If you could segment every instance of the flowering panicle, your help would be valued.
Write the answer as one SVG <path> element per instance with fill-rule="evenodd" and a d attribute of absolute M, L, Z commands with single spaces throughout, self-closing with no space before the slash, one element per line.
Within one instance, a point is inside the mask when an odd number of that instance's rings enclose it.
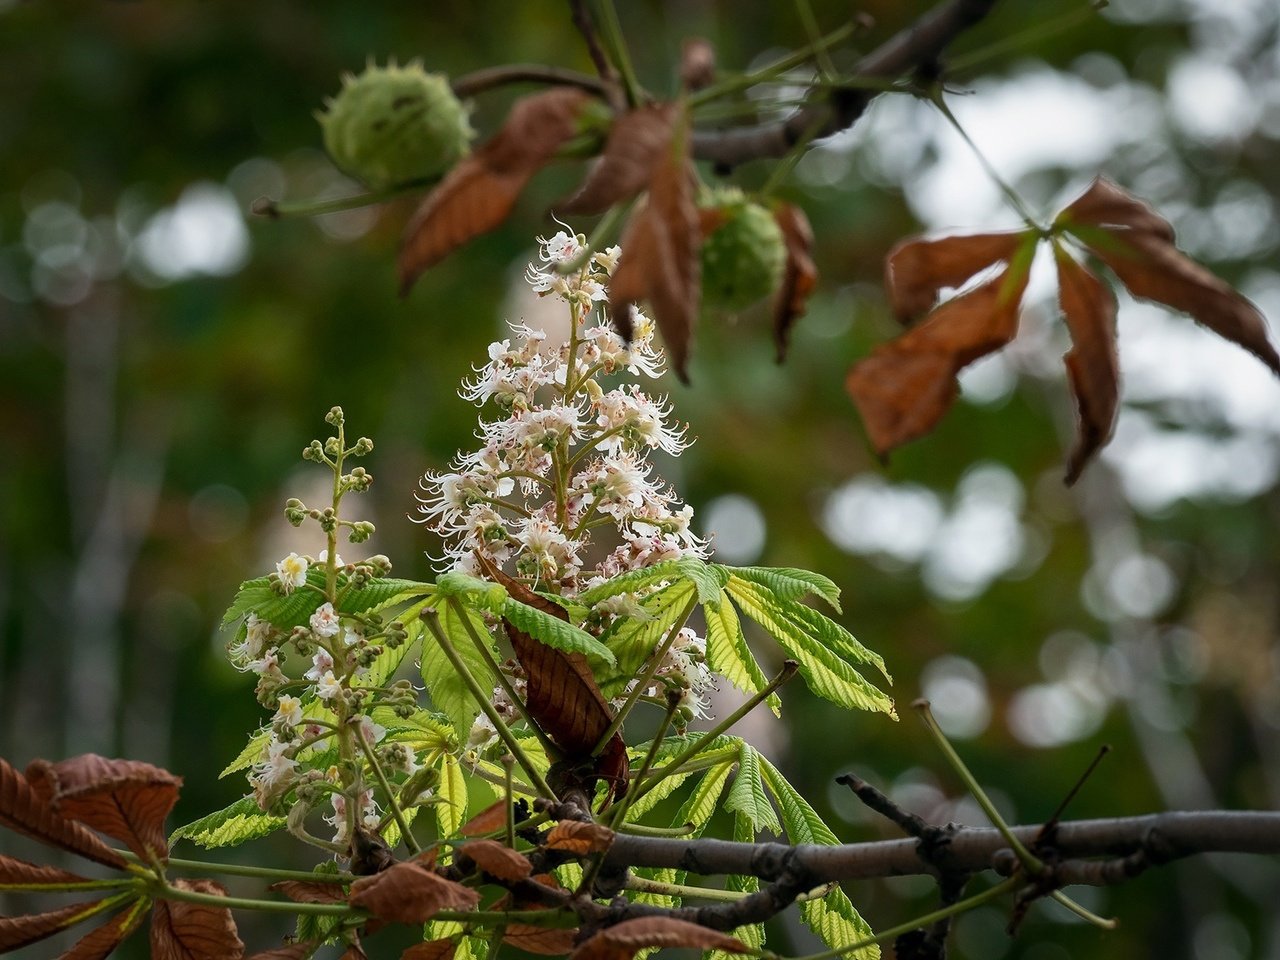
<path fill-rule="evenodd" d="M 487 362 L 459 393 L 482 408 L 492 403 L 504 418 L 479 421 L 479 449 L 458 455 L 449 471 L 426 474 L 419 506 L 424 522 L 446 539 L 445 565 L 476 573 L 478 553 L 541 587 L 572 596 L 590 582 L 664 559 L 706 555 L 706 543 L 689 530 L 692 508 L 679 503 L 673 491 L 654 476 L 647 455 L 655 449 L 676 456 L 688 445 L 686 429 L 669 424 L 670 408 L 664 398 L 654 398 L 633 383 L 605 390 L 600 378 L 626 373 L 655 379 L 664 371 L 651 320 L 640 313 L 634 317 L 635 336 L 629 343 L 610 327 L 603 312 L 609 278 L 621 255 L 617 246 L 587 257 L 584 238 L 562 231 L 540 243 L 539 263 L 529 265 L 525 277 L 538 294 L 555 296 L 567 304 L 572 320 L 569 341 L 551 349 L 544 332 L 519 324 L 511 326 L 513 337 L 490 344 Z"/>

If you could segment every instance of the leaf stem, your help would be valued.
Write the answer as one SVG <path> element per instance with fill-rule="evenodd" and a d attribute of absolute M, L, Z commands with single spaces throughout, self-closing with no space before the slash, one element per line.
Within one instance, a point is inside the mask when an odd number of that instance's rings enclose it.
<path fill-rule="evenodd" d="M 262 196 L 253 202 L 250 209 L 253 214 L 271 219 L 318 216 L 382 203 L 407 193 L 414 192 L 434 184 L 439 177 L 417 179 L 375 191 L 343 197 L 285 202 Z"/>
<path fill-rule="evenodd" d="M 626 46 L 616 9 L 612 0 L 598 0 L 596 5 L 599 13 L 597 22 L 601 29 L 602 38 L 609 49 L 610 59 L 620 75 L 630 106 L 635 106 L 641 102 L 642 98 L 641 90 Z"/>
<path fill-rule="evenodd" d="M 481 709 L 493 724 L 499 736 L 527 774 L 541 796 L 554 802 L 557 798 L 542 776 L 538 771 L 492 703 L 489 692 L 482 689 L 441 626 L 438 613 L 434 609 L 427 608 L 420 614 L 453 667 L 458 673 Z"/>
<path fill-rule="evenodd" d="M 842 43 L 854 34 L 855 26 L 850 23 L 837 28 L 822 38 L 785 56 L 758 70 L 726 79 L 689 95 L 688 101 L 692 108 L 775 77 L 806 62 L 817 54 L 819 50 L 826 50 Z"/>
<path fill-rule="evenodd" d="M 697 604 L 698 600 L 696 590 L 679 618 L 674 622 L 660 647 L 652 654 L 644 671 L 637 679 L 633 688 L 627 699 L 615 715 L 593 749 L 591 754 L 593 758 L 599 756 L 612 738 L 622 726 L 625 720 L 646 688 L 650 685 L 666 654 L 674 643 Z"/>
<path fill-rule="evenodd" d="M 297 880 L 306 882 L 346 884 L 356 879 L 354 875 L 347 873 L 316 873 L 305 871 L 273 868 L 239 864 L 194 860 L 169 857 L 167 861 L 168 866 L 183 870 L 273 880 Z M 124 850 L 116 851 L 130 861 L 136 863 L 142 862 L 134 853 Z"/>
<path fill-rule="evenodd" d="M 798 670 L 798 662 L 787 659 L 779 672 L 769 683 L 718 724 L 692 744 L 669 763 L 655 772 L 647 781 L 636 790 L 631 802 L 634 802 L 654 788 L 661 779 L 680 771 L 681 767 L 750 712 L 776 690 L 795 675 Z"/>

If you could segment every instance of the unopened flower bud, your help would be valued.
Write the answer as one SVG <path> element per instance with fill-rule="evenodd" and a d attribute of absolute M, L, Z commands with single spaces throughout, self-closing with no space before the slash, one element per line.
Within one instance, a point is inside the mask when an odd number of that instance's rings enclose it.
<path fill-rule="evenodd" d="M 345 420 L 343 409 L 339 406 L 335 405 L 331 409 L 325 416 L 326 423 L 336 427 L 344 424 Z"/>
<path fill-rule="evenodd" d="M 369 539 L 375 531 L 374 524 L 368 521 L 356 521 L 351 526 L 349 531 L 348 538 L 352 543 L 357 543 L 365 541 Z"/>
<path fill-rule="evenodd" d="M 364 456 L 372 452 L 374 445 L 371 439 L 367 437 L 360 437 L 350 451 L 352 456 Z"/>

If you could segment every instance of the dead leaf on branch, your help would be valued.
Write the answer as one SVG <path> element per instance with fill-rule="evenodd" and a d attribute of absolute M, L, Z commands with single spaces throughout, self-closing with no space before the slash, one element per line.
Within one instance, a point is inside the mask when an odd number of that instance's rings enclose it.
<path fill-rule="evenodd" d="M 450 938 L 444 938 L 416 944 L 408 948 L 401 956 L 400 960 L 453 960 L 457 947 L 456 941 Z"/>
<path fill-rule="evenodd" d="M 614 831 L 600 824 L 570 820 L 562 820 L 549 832 L 544 844 L 547 849 L 562 851 L 582 856 L 607 850 L 613 843 Z"/>
<path fill-rule="evenodd" d="M 228 908 L 176 900 L 161 900 L 156 902 L 151 921 L 151 948 L 153 960 L 240 960 L 244 952 L 244 945 L 238 936 L 235 922 Z M 171 884 L 181 889 L 218 896 L 226 896 L 225 888 L 213 881 L 176 879 Z"/>
<path fill-rule="evenodd" d="M 957 374 L 964 366 L 1006 345 L 1016 334 L 1022 295 L 1026 287 L 1030 256 L 1018 258 L 992 279 L 936 308 L 922 323 L 889 343 L 880 346 L 867 358 L 852 366 L 845 385 L 861 414 L 873 446 L 882 457 L 891 450 L 932 430 L 958 396 Z"/>
<path fill-rule="evenodd" d="M 26 776 L 34 791 L 56 813 L 79 822 L 123 842 L 136 854 L 145 860 L 152 856 L 165 857 L 168 852 L 164 821 L 178 799 L 182 779 L 160 768 L 138 761 L 106 759 L 91 753 L 54 763 L 37 759 L 27 767 Z"/>
<path fill-rule="evenodd" d="M 96 902 L 74 903 L 52 911 L 14 917 L 0 917 L 0 952 L 9 952 L 43 940 L 68 928 L 84 919 L 86 911 L 94 906 Z"/>
<path fill-rule="evenodd" d="M 664 339 L 675 372 L 686 382 L 689 350 L 700 300 L 699 218 L 695 198 L 695 173 L 689 158 L 690 131 L 687 111 L 682 111 L 671 126 L 670 135 L 657 154 L 648 185 L 648 199 L 633 212 L 620 243 L 624 253 L 610 281 L 610 317 L 622 336 L 629 340 L 634 332 L 630 308 L 642 300 L 648 301 L 655 322 Z"/>
<path fill-rule="evenodd" d="M 0 759 L 0 824 L 39 841 L 55 846 L 107 866 L 124 869 L 127 862 L 83 825 L 57 814 L 26 778 L 4 760 Z"/>
<path fill-rule="evenodd" d="M 398 259 L 401 294 L 406 294 L 421 273 L 469 241 L 499 226 L 509 215 L 520 193 L 534 174 L 550 161 L 558 149 L 578 132 L 578 119 L 591 97 L 582 91 L 562 87 L 548 90 L 523 98 L 514 104 L 502 128 L 483 145 L 460 161 L 425 198 L 406 229 Z"/>
<path fill-rule="evenodd" d="M 578 933 L 577 928 L 550 928 L 518 923 L 509 923 L 505 928 L 503 942 L 529 953 L 546 956 L 564 956 L 572 950 Z"/>
<path fill-rule="evenodd" d="M 457 849 L 460 854 L 471 859 L 481 870 L 499 880 L 511 882 L 522 880 L 530 876 L 532 872 L 532 865 L 525 856 L 493 840 L 479 839 L 460 844 Z"/>
<path fill-rule="evenodd" d="M 993 264 L 1009 260 L 1026 238 L 1026 231 L 1015 232 L 950 236 L 933 239 L 915 237 L 902 241 L 891 250 L 886 259 L 885 270 L 885 284 L 891 308 L 898 319 L 907 324 L 934 307 L 943 288 L 959 288 L 978 273 Z"/>
<path fill-rule="evenodd" d="M 287 880 L 270 884 L 269 889 L 281 892 L 292 901 L 302 903 L 343 903 L 347 901 L 347 896 L 341 884 L 298 881 Z"/>
<path fill-rule="evenodd" d="M 604 929 L 577 947 L 570 956 L 570 960 L 630 960 L 641 950 L 648 948 L 678 947 L 741 953 L 748 952 L 749 948 L 735 937 L 692 923 L 667 917 L 656 916 L 628 920 Z"/>
<path fill-rule="evenodd" d="M 507 802 L 505 798 L 497 801 L 474 816 L 460 828 L 459 835 L 465 837 L 476 837 L 503 829 L 506 824 L 506 810 Z"/>
<path fill-rule="evenodd" d="M 53 885 L 69 883 L 88 882 L 87 878 L 50 866 L 38 865 L 4 855 L 0 855 L 0 885 Z"/>
<path fill-rule="evenodd" d="M 806 313 L 808 299 L 817 285 L 818 273 L 812 257 L 813 231 L 803 209 L 787 203 L 780 203 L 774 209 L 774 218 L 782 233 L 786 251 L 786 255 L 782 283 L 775 299 L 773 315 L 773 326 L 777 359 L 780 364 L 785 358 L 789 345 L 791 328 L 798 319 Z"/>
<path fill-rule="evenodd" d="M 1197 322 L 1254 354 L 1274 372 L 1280 375 L 1280 357 L 1268 339 L 1266 320 L 1256 306 L 1225 282 L 1175 248 L 1172 226 L 1144 203 L 1104 178 L 1097 178 L 1087 191 L 1063 211 L 1056 220 L 1103 261 L 1134 296 L 1163 304 L 1191 315 Z"/>
<path fill-rule="evenodd" d="M 1078 413 L 1077 441 L 1069 459 L 1065 483 L 1073 484 L 1094 454 L 1108 442 L 1113 431 L 1118 408 L 1119 361 L 1116 342 L 1116 303 L 1114 295 L 1094 274 L 1078 263 L 1062 247 L 1055 247 L 1059 284 L 1059 302 L 1073 345 L 1064 358 Z"/>
<path fill-rule="evenodd" d="M 135 901 L 125 909 L 114 915 L 109 921 L 83 937 L 68 951 L 61 955 L 60 960 L 103 960 L 137 929 L 149 911 L 150 903 L 145 900 Z"/>
<path fill-rule="evenodd" d="M 614 120 L 600 156 L 594 163 L 577 191 L 554 208 L 557 213 L 594 215 L 605 211 L 617 203 L 629 200 L 644 190 L 651 180 L 658 161 L 671 142 L 673 123 L 677 116 L 677 106 L 671 102 L 639 106 L 624 113 Z"/>
<path fill-rule="evenodd" d="M 408 861 L 398 863 L 375 875 L 361 878 L 352 884 L 349 902 L 381 919 L 399 923 L 424 923 L 441 910 L 472 910 L 478 905 L 480 898 L 477 892 L 437 874 L 421 863 Z"/>
<path fill-rule="evenodd" d="M 527 675 L 526 706 L 531 717 L 565 754 L 561 762 L 566 770 L 589 764 L 589 772 L 582 786 L 590 797 L 589 787 L 598 776 L 609 780 L 615 794 L 624 789 L 629 765 L 625 744 L 619 732 L 613 735 L 600 756 L 593 761 L 590 754 L 613 720 L 613 711 L 596 682 L 586 657 L 580 653 L 567 653 L 544 644 L 517 628 L 504 618 L 503 623 L 517 658 Z M 485 575 L 505 588 L 513 599 L 565 621 L 569 616 L 562 607 L 539 596 L 523 584 L 509 577 L 482 555 L 477 554 Z"/>

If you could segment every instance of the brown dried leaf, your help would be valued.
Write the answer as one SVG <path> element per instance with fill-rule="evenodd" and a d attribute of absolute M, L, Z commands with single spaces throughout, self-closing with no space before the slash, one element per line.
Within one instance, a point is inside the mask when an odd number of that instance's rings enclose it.
<path fill-rule="evenodd" d="M 676 105 L 671 103 L 643 105 L 627 111 L 614 120 L 599 158 L 592 166 L 576 192 L 554 207 L 560 213 L 593 215 L 603 212 L 618 202 L 629 200 L 643 190 L 652 178 L 656 164 L 671 141 L 673 123 L 677 114 Z"/>
<path fill-rule="evenodd" d="M 639 950 L 651 947 L 678 947 L 721 950 L 732 953 L 746 953 L 750 949 L 736 938 L 693 923 L 668 917 L 656 916 L 628 920 L 606 928 L 576 948 L 570 956 L 570 960 L 631 960 Z"/>
<path fill-rule="evenodd" d="M 0 824 L 39 841 L 61 848 L 101 864 L 121 869 L 126 868 L 126 861 L 84 826 L 58 815 L 36 791 L 25 777 L 5 761 L 0 758 Z"/>
<path fill-rule="evenodd" d="M 80 922 L 92 913 L 97 901 L 86 903 L 74 903 L 49 912 L 11 917 L 0 917 L 0 952 L 9 952 L 45 939 Z"/>
<path fill-rule="evenodd" d="M 416 944 L 408 948 L 401 956 L 401 960 L 452 960 L 457 948 L 456 940 L 445 938 Z"/>
<path fill-rule="evenodd" d="M 420 274 L 468 241 L 497 227 L 506 219 L 529 179 L 553 157 L 559 147 L 576 133 L 579 114 L 591 97 L 582 91 L 564 87 L 547 90 L 516 101 L 502 127 L 489 141 L 459 162 L 427 196 L 406 228 L 398 259 L 401 293 L 405 295 Z"/>
<path fill-rule="evenodd" d="M 1066 484 L 1073 484 L 1089 460 L 1110 438 L 1114 426 L 1118 405 L 1119 360 L 1116 343 L 1116 301 L 1110 290 L 1061 248 L 1055 250 L 1059 281 L 1059 303 L 1074 346 L 1064 357 L 1078 411 L 1077 441 L 1069 459 L 1066 477 Z"/>
<path fill-rule="evenodd" d="M 1150 230 L 1104 227 L 1104 239 L 1093 236 L 1081 237 L 1093 253 L 1105 263 L 1135 297 L 1152 300 L 1189 314 L 1200 324 L 1251 352 L 1275 373 L 1280 374 L 1280 358 L 1268 337 L 1266 320 L 1257 307 L 1228 284 L 1201 265 L 1182 254 L 1165 236 Z"/>
<path fill-rule="evenodd" d="M 85 936 L 60 956 L 58 960 L 103 960 L 137 929 L 143 919 L 149 913 L 150 902 L 144 898 L 131 902 L 129 907 L 113 916 L 109 921 Z"/>
<path fill-rule="evenodd" d="M 306 960 L 310 957 L 323 945 L 323 941 L 317 940 L 308 940 L 293 943 L 269 950 L 256 953 L 246 960 Z"/>
<path fill-rule="evenodd" d="M 496 831 L 504 828 L 506 824 L 506 799 L 500 799 L 476 815 L 461 827 L 459 832 L 461 836 L 468 837 L 478 836 Z"/>
<path fill-rule="evenodd" d="M 930 240 L 919 237 L 908 238 L 895 246 L 886 258 L 885 283 L 891 308 L 900 322 L 909 322 L 934 307 L 941 290 L 948 287 L 959 287 L 976 274 L 995 263 L 1009 259 L 1024 240 L 1026 232 L 1011 232 L 953 236 Z"/>
<path fill-rule="evenodd" d="M 777 360 L 781 363 L 785 358 L 788 349 L 791 329 L 796 321 L 806 312 L 808 298 L 816 287 L 818 272 L 811 255 L 814 238 L 810 224 L 803 210 L 791 204 L 781 203 L 774 208 L 774 218 L 782 232 L 787 254 L 782 283 L 774 303 L 774 333 Z"/>
<path fill-rule="evenodd" d="M 931 430 L 950 407 L 959 391 L 955 379 L 961 368 L 1007 344 L 1016 333 L 1021 298 L 1026 285 L 1027 263 L 1004 269 L 998 276 L 935 309 L 921 324 L 892 341 L 876 348 L 871 355 L 853 366 L 846 380 L 846 389 L 859 408 L 872 444 L 880 455 Z"/>
<path fill-rule="evenodd" d="M 163 822 L 177 801 L 182 779 L 158 767 L 137 761 L 107 759 L 93 754 L 86 754 L 56 763 L 40 760 L 32 761 L 25 773 L 33 788 L 58 814 L 77 821 L 123 842 L 143 860 L 153 856 L 166 857 L 168 850 Z"/>
<path fill-rule="evenodd" d="M 342 955 L 341 960 L 367 960 L 367 955 L 360 944 L 354 943 L 349 945 Z"/>
<path fill-rule="evenodd" d="M 647 300 L 678 377 L 687 382 L 687 361 L 700 299 L 699 217 L 694 197 L 694 174 L 688 155 L 690 137 L 686 112 L 673 125 L 672 134 L 654 166 L 647 202 L 632 214 L 621 242 L 624 253 L 610 281 L 610 316 L 621 334 L 629 340 L 633 329 L 630 308 L 642 299 Z"/>
<path fill-rule="evenodd" d="M 244 945 L 238 935 L 236 925 L 229 909 L 210 905 L 173 900 L 158 900 L 155 905 L 151 926 L 151 951 L 153 960 L 240 960 L 244 953 Z M 171 882 L 176 888 L 225 898 L 226 890 L 215 881 L 178 879 Z"/>
<path fill-rule="evenodd" d="M 505 929 L 504 942 L 532 954 L 548 956 L 564 956 L 572 950 L 578 933 L 578 929 L 549 928 L 519 923 L 508 923 Z"/>
<path fill-rule="evenodd" d="M 50 866 L 38 865 L 0 854 L 0 887 L 10 886 L 25 887 L 82 882 L 87 882 L 87 878 Z"/>
<path fill-rule="evenodd" d="M 545 843 L 547 849 L 564 851 L 580 856 L 607 850 L 613 842 L 614 832 L 607 827 L 594 823 L 569 820 L 562 820 L 548 834 Z"/>
<path fill-rule="evenodd" d="M 544 644 L 520 630 L 504 618 L 504 625 L 516 656 L 527 676 L 526 705 L 531 716 L 558 747 L 564 751 L 568 767 L 587 760 L 615 715 L 599 688 L 585 656 L 579 653 L 567 653 Z M 562 619 L 568 620 L 566 611 L 508 576 L 482 555 L 477 554 L 486 576 L 504 587 L 515 600 Z M 625 743 L 619 733 L 615 733 L 594 766 L 595 774 L 610 780 L 617 795 L 625 786 L 628 765 Z"/>
<path fill-rule="evenodd" d="M 513 882 L 525 879 L 532 874 L 532 866 L 525 856 L 493 840 L 479 839 L 460 844 L 457 849 L 463 855 L 473 860 L 480 869 L 499 880 Z"/>
<path fill-rule="evenodd" d="M 376 917 L 398 923 L 423 923 L 442 910 L 472 910 L 480 901 L 479 893 L 453 881 L 445 879 L 420 863 L 410 861 L 398 863 L 376 875 L 359 879 L 353 883 L 349 902 L 354 906 L 367 910 Z"/>
<path fill-rule="evenodd" d="M 1119 227 L 1149 233 L 1169 243 L 1174 242 L 1174 231 L 1170 224 L 1145 202 L 1129 194 L 1105 177 L 1097 177 L 1086 191 L 1059 214 L 1057 223 L 1077 223 L 1103 227 Z"/>
<path fill-rule="evenodd" d="M 298 881 L 277 881 L 270 885 L 269 889 L 279 891 L 291 900 L 301 903 L 344 903 L 348 899 L 341 884 Z"/>

